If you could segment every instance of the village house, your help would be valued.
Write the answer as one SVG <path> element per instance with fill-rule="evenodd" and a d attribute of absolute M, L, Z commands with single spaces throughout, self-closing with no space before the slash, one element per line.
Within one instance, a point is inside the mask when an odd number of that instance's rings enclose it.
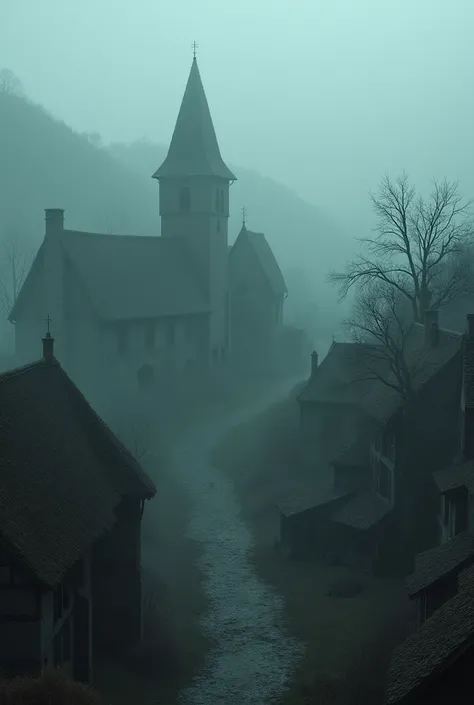
<path fill-rule="evenodd" d="M 324 444 L 326 458 L 332 452 L 330 476 L 325 466 L 316 469 L 331 479 L 323 493 L 312 485 L 305 494 L 311 498 L 309 505 L 291 505 L 291 518 L 285 501 L 280 508 L 283 536 L 294 547 L 285 549 L 290 553 L 299 552 L 301 544 L 308 544 L 307 536 L 316 534 L 306 526 L 314 526 L 317 515 L 318 553 L 349 564 L 381 572 L 408 572 L 415 554 L 433 544 L 436 534 L 436 495 L 432 487 L 432 472 L 443 468 L 452 455 L 457 439 L 460 380 L 460 335 L 438 328 L 436 312 L 430 311 L 425 325 L 414 324 L 407 338 L 405 350 L 406 363 L 412 371 L 412 384 L 415 395 L 409 416 L 398 389 L 378 380 L 368 380 L 362 369 L 367 367 L 367 354 L 373 354 L 371 348 L 345 346 L 343 355 L 359 364 L 327 364 L 329 376 L 323 378 L 324 360 L 299 398 L 302 402 L 302 435 L 312 458 L 318 453 L 318 443 Z M 292 533 L 288 526 L 302 526 L 298 514 L 305 514 L 305 535 L 300 528 Z M 332 347 L 327 357 L 337 358 Z M 339 394 L 333 394 L 339 383 L 342 388 Z"/>
<path fill-rule="evenodd" d="M 140 558 L 140 530 L 145 501 L 155 494 L 155 486 L 133 457 L 94 411 L 54 356 L 54 341 L 49 332 L 43 340 L 43 359 L 0 374 L 0 592 L 0 669 L 4 674 L 36 673 L 46 666 L 59 667 L 75 678 L 86 682 L 91 680 L 95 654 L 112 648 L 127 649 L 141 639 L 142 621 Z"/>
<path fill-rule="evenodd" d="M 36 344 L 46 312 L 54 322 L 57 351 L 64 367 L 95 406 L 104 398 L 110 401 L 119 389 L 130 395 L 150 390 L 159 382 L 162 397 L 170 389 L 193 387 L 190 380 L 203 381 L 210 370 L 217 374 L 232 358 L 232 339 L 237 345 L 246 323 L 242 316 L 233 328 L 229 276 L 229 256 L 235 281 L 246 280 L 249 289 L 255 293 L 255 315 L 247 324 L 254 329 L 256 316 L 260 316 L 260 327 L 269 336 L 273 329 L 281 326 L 282 300 L 286 287 L 268 243 L 262 235 L 251 236 L 252 247 L 245 247 L 241 239 L 228 255 L 229 186 L 237 179 L 222 159 L 197 63 L 194 58 L 167 156 L 153 176 L 159 183 L 159 211 L 161 218 L 161 236 L 109 235 L 68 230 L 64 224 L 64 210 L 46 209 L 46 230 L 44 239 L 9 317 L 15 328 L 16 352 L 19 365 L 34 359 Z M 260 339 L 255 337 L 255 354 Z"/>
<path fill-rule="evenodd" d="M 463 705 L 472 701 L 472 665 L 474 658 L 474 571 L 472 565 L 459 573 L 459 590 L 456 595 L 443 604 L 435 613 L 400 646 L 395 650 L 389 667 L 386 705 Z"/>
<path fill-rule="evenodd" d="M 474 314 L 467 317 L 467 331 L 462 340 L 462 387 L 458 396 L 460 400 L 458 447 L 453 461 L 445 468 L 433 473 L 433 486 L 438 490 L 438 544 L 415 557 L 415 571 L 406 579 L 409 597 L 416 601 L 419 628 L 394 654 L 390 671 L 389 694 L 391 703 L 404 703 L 439 702 L 429 700 L 433 692 L 450 693 L 449 702 L 456 703 L 456 683 L 462 683 L 467 664 L 471 665 L 474 653 L 474 403 Z M 414 649 L 424 657 L 417 670 L 409 665 Z"/>

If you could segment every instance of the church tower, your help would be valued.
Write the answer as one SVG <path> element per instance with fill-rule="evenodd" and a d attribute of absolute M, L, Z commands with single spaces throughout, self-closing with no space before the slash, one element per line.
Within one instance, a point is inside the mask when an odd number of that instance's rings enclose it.
<path fill-rule="evenodd" d="M 216 362 L 224 359 L 229 349 L 228 322 L 228 243 L 229 185 L 237 179 L 224 162 L 221 156 L 207 100 L 202 83 L 196 57 L 194 57 L 168 153 L 164 161 L 153 176 L 159 183 L 159 202 L 161 221 L 161 236 L 167 238 L 178 237 L 184 240 L 190 254 L 190 258 L 208 298 L 210 309 L 209 350 L 212 361 Z"/>

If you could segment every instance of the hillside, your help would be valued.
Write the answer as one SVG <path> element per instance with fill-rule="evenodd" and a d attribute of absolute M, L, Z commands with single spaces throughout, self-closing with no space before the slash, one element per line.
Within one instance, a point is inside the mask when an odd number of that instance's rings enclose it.
<path fill-rule="evenodd" d="M 4 238 L 14 231 L 35 250 L 43 236 L 44 207 L 61 207 L 65 209 L 67 226 L 71 228 L 109 232 L 153 235 L 159 233 L 158 186 L 150 177 L 164 156 L 166 147 L 142 140 L 129 145 L 115 144 L 104 147 L 84 135 L 77 134 L 65 124 L 49 115 L 43 108 L 13 94 L 0 93 L 0 238 Z M 284 186 L 255 172 L 230 164 L 239 179 L 232 187 L 232 207 L 230 227 L 230 242 L 234 240 L 240 227 L 242 205 L 247 206 L 249 227 L 265 232 L 282 266 L 291 293 L 286 306 L 289 319 L 313 329 L 317 316 L 332 319 L 327 307 L 333 308 L 336 295 L 324 285 L 325 272 L 336 264 L 336 252 L 345 249 L 336 246 L 340 237 L 328 219 L 315 207 Z"/>

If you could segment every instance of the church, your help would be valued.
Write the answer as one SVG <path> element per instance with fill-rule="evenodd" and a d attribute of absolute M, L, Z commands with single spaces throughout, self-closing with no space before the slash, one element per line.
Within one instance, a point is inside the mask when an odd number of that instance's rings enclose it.
<path fill-rule="evenodd" d="M 238 367 L 266 357 L 276 345 L 283 323 L 283 303 L 288 293 L 281 270 L 264 235 L 248 231 L 244 222 L 234 245 L 229 248 L 228 233 L 230 185 L 237 179 L 222 159 L 197 61 L 194 57 L 167 156 L 152 177 L 159 182 L 159 210 L 161 218 L 161 235 L 141 236 L 92 233 L 66 229 L 67 217 L 62 209 L 45 210 L 45 236 L 8 319 L 15 325 L 16 358 L 19 364 L 34 360 L 38 340 L 44 335 L 45 319 L 50 320 L 57 358 L 88 398 L 94 400 L 118 388 L 131 393 L 151 388 L 155 383 L 198 376 L 233 365 Z"/>

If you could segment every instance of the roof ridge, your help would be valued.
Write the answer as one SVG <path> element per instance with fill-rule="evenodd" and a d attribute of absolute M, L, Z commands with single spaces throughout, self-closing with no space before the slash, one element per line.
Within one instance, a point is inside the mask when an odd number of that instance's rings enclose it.
<path fill-rule="evenodd" d="M 75 235 L 93 237 L 102 238 L 106 239 L 107 238 L 114 239 L 112 238 L 132 239 L 136 240 L 155 239 L 172 240 L 172 238 L 162 238 L 161 235 L 145 235 L 123 234 L 117 234 L 94 232 L 79 230 L 74 230 L 68 229 L 63 231 L 67 238 L 68 235 Z"/>
<path fill-rule="evenodd" d="M 48 362 L 43 358 L 25 364 L 21 366 L 17 366 L 8 370 L 6 370 L 0 373 L 0 383 L 7 380 L 41 367 L 57 367 L 61 368 L 59 361 L 54 357 L 52 362 Z"/>

